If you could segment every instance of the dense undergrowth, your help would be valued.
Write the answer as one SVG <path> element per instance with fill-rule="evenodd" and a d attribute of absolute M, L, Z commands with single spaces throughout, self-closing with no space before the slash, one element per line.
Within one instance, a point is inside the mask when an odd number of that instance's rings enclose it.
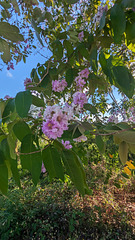
<path fill-rule="evenodd" d="M 3 240 L 41 240 L 56 239 L 60 240 L 79 239 L 88 239 L 92 240 L 101 239 L 99 240 L 107 239 L 114 240 L 112 239 L 131 240 L 135 239 L 134 230 L 135 223 L 134 206 L 135 198 L 134 177 L 126 181 L 121 188 L 117 189 L 114 183 L 117 179 L 118 173 L 112 173 L 112 177 L 108 182 L 106 179 L 111 170 L 107 171 L 100 162 L 97 165 L 91 164 L 91 167 L 87 166 L 86 171 L 89 187 L 93 190 L 92 195 L 82 198 L 71 183 L 67 175 L 64 185 L 61 181 L 56 180 L 51 183 L 49 181 L 47 173 L 41 175 L 40 181 L 39 185 L 35 187 L 29 178 L 29 174 L 23 171 L 21 174 L 22 186 L 22 190 L 16 187 L 12 178 L 10 181 L 10 187 L 7 197 L 0 195 L 0 239 Z"/>

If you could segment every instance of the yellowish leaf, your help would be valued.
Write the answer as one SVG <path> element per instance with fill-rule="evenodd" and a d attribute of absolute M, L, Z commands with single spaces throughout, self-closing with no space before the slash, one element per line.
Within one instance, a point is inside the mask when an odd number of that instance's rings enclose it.
<path fill-rule="evenodd" d="M 124 171 L 126 174 L 131 176 L 131 172 L 128 167 L 124 167 Z"/>
<path fill-rule="evenodd" d="M 135 169 L 135 166 L 129 161 L 126 162 L 126 163 L 130 169 Z"/>

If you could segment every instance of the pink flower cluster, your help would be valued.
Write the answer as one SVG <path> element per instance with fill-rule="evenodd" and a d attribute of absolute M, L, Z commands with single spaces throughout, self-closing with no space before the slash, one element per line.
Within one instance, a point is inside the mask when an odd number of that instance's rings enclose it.
<path fill-rule="evenodd" d="M 66 149 L 71 149 L 72 148 L 72 144 L 71 146 L 70 141 L 65 141 L 65 143 L 63 139 L 62 142 L 62 143 Z"/>
<path fill-rule="evenodd" d="M 5 95 L 4 99 L 6 100 L 11 99 L 13 98 L 8 95 Z"/>
<path fill-rule="evenodd" d="M 83 41 L 84 36 L 84 32 L 83 31 L 79 33 L 78 36 L 79 40 L 82 41 Z"/>
<path fill-rule="evenodd" d="M 79 73 L 77 77 L 75 78 L 76 86 L 78 90 L 82 90 L 82 89 L 86 83 L 87 82 L 83 79 L 88 79 L 89 74 L 89 70 L 86 68 L 80 72 Z"/>
<path fill-rule="evenodd" d="M 62 92 L 65 88 L 66 86 L 67 88 L 67 83 L 64 78 L 63 80 L 59 81 L 61 80 L 56 80 L 52 81 L 52 90 L 56 92 Z"/>
<path fill-rule="evenodd" d="M 45 135 L 49 138 L 52 139 L 56 139 L 57 137 L 61 137 L 63 133 L 63 131 L 68 129 L 68 120 L 70 120 L 68 115 L 67 112 L 64 111 L 64 109 L 61 109 L 60 106 L 54 105 L 52 106 L 48 106 L 45 111 L 44 115 L 44 119 L 47 120 L 43 122 L 42 130 Z"/>
<path fill-rule="evenodd" d="M 8 65 L 7 70 L 11 70 L 10 69 L 14 70 L 14 65 L 11 61 Z"/>
<path fill-rule="evenodd" d="M 86 93 L 78 92 L 80 91 L 76 92 L 73 94 L 73 102 L 75 105 L 79 105 L 82 109 L 83 107 L 83 106 L 86 102 L 87 104 L 87 98 L 85 94 Z"/>
<path fill-rule="evenodd" d="M 25 90 L 26 90 L 28 86 L 29 87 L 33 85 L 29 85 L 27 84 L 32 83 L 32 80 L 30 78 L 26 78 L 24 81 Z"/>

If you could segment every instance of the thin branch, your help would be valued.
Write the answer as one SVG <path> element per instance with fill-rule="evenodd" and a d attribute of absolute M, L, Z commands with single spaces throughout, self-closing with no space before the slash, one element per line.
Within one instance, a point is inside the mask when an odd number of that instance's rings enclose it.
<path fill-rule="evenodd" d="M 21 155 L 28 155 L 37 153 L 41 152 L 49 146 L 51 146 L 49 145 L 53 142 L 51 142 L 42 149 L 32 152 L 26 153 L 22 153 L 17 151 L 16 154 Z"/>

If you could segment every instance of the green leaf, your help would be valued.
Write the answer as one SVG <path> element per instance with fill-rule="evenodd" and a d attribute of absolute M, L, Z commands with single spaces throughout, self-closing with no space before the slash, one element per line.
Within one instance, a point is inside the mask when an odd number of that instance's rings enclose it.
<path fill-rule="evenodd" d="M 112 69 L 111 71 L 112 67 L 112 56 L 111 56 L 107 59 L 106 59 L 104 54 L 102 50 L 99 56 L 99 60 L 103 71 L 109 79 L 110 83 L 113 84 L 113 80 L 112 77 L 113 79 L 112 73 Z"/>
<path fill-rule="evenodd" d="M 127 8 L 131 8 L 135 7 L 135 1 L 133 0 L 123 0 L 121 4 L 122 4 L 123 7 Z"/>
<path fill-rule="evenodd" d="M 10 120 L 11 114 L 14 112 L 15 108 L 15 99 L 9 99 L 9 100 L 6 105 L 2 115 L 2 119 L 3 123 L 4 123 Z"/>
<path fill-rule="evenodd" d="M 124 166 L 126 162 L 127 162 L 128 156 L 128 144 L 126 142 L 122 141 L 119 145 L 119 156 L 121 161 Z"/>
<path fill-rule="evenodd" d="M 13 131 L 13 127 L 15 123 L 14 122 L 10 124 L 8 124 L 8 126 L 9 134 L 7 138 L 8 143 L 10 151 L 10 155 L 12 159 L 16 159 L 15 149 L 16 147 L 16 141 L 17 139 Z"/>
<path fill-rule="evenodd" d="M 121 90 L 128 96 L 126 97 L 132 98 L 132 97 L 134 93 L 134 79 L 130 72 L 129 71 L 125 66 L 117 66 L 115 67 L 114 65 L 113 70 L 113 71 L 115 79 L 116 87 L 117 85 L 120 89 Z"/>
<path fill-rule="evenodd" d="M 40 86 L 46 88 L 48 85 L 50 81 L 50 75 L 48 73 L 47 75 L 45 75 L 44 79 L 43 77 L 41 84 L 40 82 Z"/>
<path fill-rule="evenodd" d="M 96 143 L 98 147 L 100 152 L 103 153 L 104 153 L 105 149 L 105 145 L 103 140 L 101 136 L 99 135 L 97 135 L 96 138 Z"/>
<path fill-rule="evenodd" d="M 112 27 L 114 32 L 114 42 L 116 43 L 120 43 L 121 41 L 121 39 L 126 27 L 126 21 L 125 14 L 120 4 L 115 4 L 111 9 L 110 15 Z"/>
<path fill-rule="evenodd" d="M 84 109 L 88 110 L 89 111 L 93 114 L 96 114 L 97 113 L 97 109 L 91 104 L 88 103 L 84 104 Z"/>
<path fill-rule="evenodd" d="M 71 68 L 67 70 L 66 73 L 66 81 L 68 85 L 68 87 L 70 87 L 74 80 L 76 71 L 72 68 Z"/>
<path fill-rule="evenodd" d="M 19 34 L 19 30 L 16 26 L 12 25 L 8 24 L 10 23 L 4 22 L 0 22 L 0 36 L 4 37 L 4 38 L 9 40 L 13 42 L 17 42 L 22 41 L 24 40 L 23 35 Z"/>
<path fill-rule="evenodd" d="M 97 47 L 94 45 L 92 45 L 90 52 L 90 64 L 94 72 L 96 72 L 98 67 L 97 58 Z"/>
<path fill-rule="evenodd" d="M 11 59 L 10 49 L 9 45 L 4 39 L 0 38 L 0 52 L 4 52 L 3 53 L 1 56 L 2 60 L 5 62 L 9 62 Z"/>
<path fill-rule="evenodd" d="M 16 95 L 15 100 L 16 110 L 19 116 L 22 118 L 27 116 L 29 110 L 32 103 L 32 96 L 30 92 L 31 91 L 22 91 L 24 92 L 20 92 Z"/>
<path fill-rule="evenodd" d="M 84 44 L 85 43 L 79 43 L 79 46 L 78 44 L 77 49 L 81 55 L 82 56 L 86 58 L 88 61 L 90 57 L 90 55 L 87 49 Z"/>
<path fill-rule="evenodd" d="M 135 131 L 131 130 L 133 131 L 128 131 L 122 132 L 118 134 L 115 135 L 117 136 L 122 139 L 122 140 L 127 142 L 128 143 L 135 144 Z"/>
<path fill-rule="evenodd" d="M 82 196 L 84 196 L 86 192 L 87 186 L 86 182 L 85 175 L 82 165 L 79 160 L 77 156 L 73 151 L 67 150 L 63 150 L 62 155 L 63 162 L 67 171 L 68 174 L 73 182 L 75 186 L 78 190 Z"/>
<path fill-rule="evenodd" d="M 19 188 L 21 188 L 20 179 L 19 170 L 18 172 L 17 163 L 17 159 L 10 159 L 10 164 L 13 177 L 15 181 Z"/>
<path fill-rule="evenodd" d="M 131 153 L 135 154 L 135 144 L 130 144 L 132 143 L 128 144 L 129 148 L 129 149 L 131 152 Z"/>
<path fill-rule="evenodd" d="M 20 156 L 22 167 L 23 169 L 27 169 L 31 173 L 32 177 L 32 179 L 35 185 L 36 185 L 39 179 L 40 173 L 41 173 L 41 169 L 42 161 L 41 152 L 35 152 L 39 150 L 38 148 L 37 150 L 33 143 L 33 137 L 32 135 L 28 135 L 23 138 L 21 146 L 21 152 L 22 154 Z M 22 155 L 24 154 L 22 153 L 28 153 L 26 154 Z"/>
<path fill-rule="evenodd" d="M 3 153 L 0 149 L 0 189 L 3 194 L 7 194 L 8 186 L 8 170 L 4 160 L 5 160 L 3 154 Z"/>
<path fill-rule="evenodd" d="M 3 8 L 8 9 L 11 7 L 10 3 L 4 2 L 6 1 L 1 1 L 0 4 Z"/>
<path fill-rule="evenodd" d="M 11 2 L 14 8 L 15 12 L 19 13 L 17 14 L 20 15 L 20 10 L 18 4 L 16 0 L 11 0 Z"/>
<path fill-rule="evenodd" d="M 34 19 L 32 17 L 31 22 L 31 24 L 35 31 L 35 33 L 37 37 L 37 38 L 42 46 L 44 47 L 44 46 L 39 34 L 40 29 L 38 28 L 36 23 Z"/>
<path fill-rule="evenodd" d="M 63 47 L 60 41 L 58 39 L 56 40 L 52 43 L 53 53 L 57 58 L 59 61 L 63 56 Z"/>
<path fill-rule="evenodd" d="M 67 0 L 66 2 L 69 4 L 74 4 L 78 2 L 78 0 Z"/>
<path fill-rule="evenodd" d="M 70 57 L 73 52 L 73 47 L 70 41 L 68 40 L 64 40 L 63 44 L 67 52 L 67 56 Z"/>
<path fill-rule="evenodd" d="M 100 25 L 99 28 L 100 30 L 104 28 L 105 24 L 105 20 L 106 12 L 104 11 L 100 21 Z"/>
<path fill-rule="evenodd" d="M 133 42 L 134 44 L 135 38 L 135 23 L 133 23 L 127 22 L 126 29 L 126 34 L 127 40 Z"/>
<path fill-rule="evenodd" d="M 7 138 L 6 138 L 2 140 L 0 144 L 0 149 L 3 153 L 5 159 L 8 160 L 11 158 L 10 155 L 10 151 L 8 143 Z"/>
<path fill-rule="evenodd" d="M 36 96 L 32 95 L 32 104 L 38 107 L 45 107 L 45 105 L 44 100 Z"/>
<path fill-rule="evenodd" d="M 31 132 L 31 131 L 28 125 L 23 121 L 18 121 L 13 127 L 13 131 L 16 137 L 21 141 L 22 141 L 25 136 L 32 133 Z"/>
<path fill-rule="evenodd" d="M 42 157 L 45 167 L 49 173 L 50 180 L 51 180 L 56 177 L 61 179 L 63 182 L 64 178 L 64 172 L 63 167 L 62 165 L 60 156 L 57 150 L 54 148 L 50 146 L 47 147 L 47 148 L 42 151 Z"/>

